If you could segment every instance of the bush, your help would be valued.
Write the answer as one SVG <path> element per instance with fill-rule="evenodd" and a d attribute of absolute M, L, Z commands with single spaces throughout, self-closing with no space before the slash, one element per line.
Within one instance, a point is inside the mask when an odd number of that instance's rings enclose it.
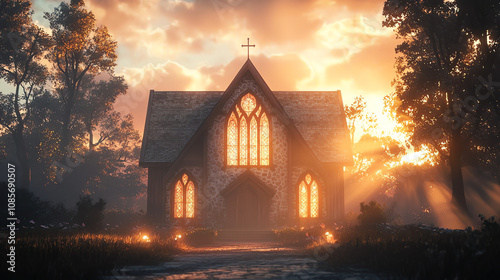
<path fill-rule="evenodd" d="M 42 225 L 52 227 L 59 224 L 66 223 L 71 220 L 73 213 L 65 208 L 62 204 L 55 204 L 51 202 L 42 200 L 31 192 L 24 189 L 16 189 L 16 217 L 19 221 L 18 227 L 23 228 L 31 228 L 38 227 Z M 6 198 L 8 189 L 6 182 L 0 182 L 0 196 Z M 0 205 L 0 216 L 5 219 L 7 216 L 7 202 Z"/>
<path fill-rule="evenodd" d="M 336 247 L 330 250 L 328 262 L 334 267 L 342 268 L 347 267 L 366 267 L 378 271 L 395 274 L 404 278 L 419 279 L 500 279 L 500 272 L 497 267 L 500 256 L 500 227 L 494 218 L 486 219 L 482 216 L 483 224 L 479 229 L 452 230 L 418 225 L 395 226 L 381 225 L 376 226 L 376 230 L 361 227 L 341 229 L 339 233 L 342 237 Z"/>
<path fill-rule="evenodd" d="M 186 231 L 184 239 L 187 244 L 190 245 L 205 245 L 210 244 L 214 242 L 217 235 L 217 231 L 213 229 L 207 228 L 197 228 Z"/>
<path fill-rule="evenodd" d="M 324 225 L 320 226 L 313 226 L 307 229 L 303 228 L 299 229 L 290 227 L 277 230 L 273 230 L 275 235 L 275 239 L 282 245 L 287 246 L 306 246 L 311 244 L 315 242 L 324 242 L 324 233 L 326 232 L 324 229 Z"/>
<path fill-rule="evenodd" d="M 371 200 L 366 206 L 363 201 L 360 204 L 360 209 L 361 213 L 358 217 L 361 226 L 366 227 L 372 227 L 378 224 L 386 223 L 387 219 L 383 206 L 375 201 Z"/>
<path fill-rule="evenodd" d="M 106 203 L 101 197 L 96 203 L 92 203 L 92 198 L 89 196 L 80 197 L 80 199 L 75 206 L 77 207 L 76 212 L 75 221 L 81 224 L 81 223 L 85 224 L 85 228 L 90 232 L 97 232 L 103 229 L 104 211 Z"/>

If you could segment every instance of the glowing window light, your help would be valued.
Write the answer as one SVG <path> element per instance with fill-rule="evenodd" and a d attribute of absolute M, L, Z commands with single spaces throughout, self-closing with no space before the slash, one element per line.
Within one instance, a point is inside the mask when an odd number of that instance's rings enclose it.
<path fill-rule="evenodd" d="M 316 181 L 312 177 L 308 172 L 304 178 L 299 185 L 299 217 L 304 218 L 310 217 L 315 218 L 319 216 L 319 187 Z"/>
<path fill-rule="evenodd" d="M 299 186 L 299 216 L 302 217 L 308 217 L 308 196 L 307 187 L 303 180 Z"/>
<path fill-rule="evenodd" d="M 311 176 L 312 175 L 308 174 L 305 176 L 305 180 L 308 185 L 310 184 L 312 179 L 311 180 Z"/>
<path fill-rule="evenodd" d="M 260 105 L 256 113 L 256 116 L 259 117 L 262 109 L 262 105 L 261 107 Z"/>
<path fill-rule="evenodd" d="M 173 214 L 174 218 L 193 218 L 195 211 L 195 188 L 194 183 L 190 180 L 188 175 L 184 173 L 181 177 L 176 183 L 174 190 L 174 205 Z"/>
<path fill-rule="evenodd" d="M 269 165 L 269 123 L 266 114 L 264 113 L 261 118 L 260 123 L 261 126 L 260 131 L 260 165 Z"/>
<path fill-rule="evenodd" d="M 246 119 L 242 118 L 240 124 L 240 165 L 247 165 L 247 164 L 248 145 L 247 140 L 248 142 L 247 132 L 248 132 Z"/>
<path fill-rule="evenodd" d="M 270 125 L 268 117 L 261 106 L 252 94 L 248 93 L 241 98 L 240 102 L 235 105 L 234 109 L 231 113 L 227 123 L 226 134 L 227 141 L 226 152 L 226 164 L 236 166 L 244 166 L 248 165 L 255 166 L 259 165 L 264 166 L 270 165 Z"/>
<path fill-rule="evenodd" d="M 227 135 L 227 164 L 230 165 L 238 165 L 238 152 L 237 131 L 237 121 L 236 116 L 232 113 L 228 122 Z"/>
<path fill-rule="evenodd" d="M 177 218 L 182 218 L 183 216 L 183 186 L 180 180 L 176 183 L 174 193 L 174 217 Z"/>
<path fill-rule="evenodd" d="M 318 198 L 319 196 L 318 191 L 318 187 L 316 183 L 316 181 L 313 181 L 310 188 L 311 193 L 310 197 L 311 217 L 318 217 L 319 211 Z"/>
<path fill-rule="evenodd" d="M 256 107 L 256 100 L 255 98 L 252 94 L 248 93 L 241 99 L 241 107 L 246 114 L 247 114 L 247 117 Z"/>
<path fill-rule="evenodd" d="M 191 181 L 189 181 L 189 182 L 186 189 L 186 218 L 193 218 L 194 216 L 194 206 L 195 204 L 194 199 L 195 201 L 194 192 L 194 183 Z"/>
<path fill-rule="evenodd" d="M 250 123 L 250 165 L 257 165 L 258 161 L 257 157 L 258 157 L 257 151 L 258 147 L 258 134 L 257 130 L 258 130 L 257 126 L 257 122 L 255 118 L 252 118 L 251 122 Z"/>

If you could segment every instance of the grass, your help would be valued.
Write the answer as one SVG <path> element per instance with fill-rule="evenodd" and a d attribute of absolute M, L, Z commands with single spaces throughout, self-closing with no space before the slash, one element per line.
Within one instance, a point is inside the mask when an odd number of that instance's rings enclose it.
<path fill-rule="evenodd" d="M 338 269 L 349 267 L 361 267 L 384 273 L 389 273 L 399 278 L 412 279 L 500 279 L 500 271 L 498 267 L 500 260 L 500 226 L 491 218 L 483 221 L 483 225 L 478 229 L 452 230 L 418 225 L 396 226 L 381 225 L 370 228 L 355 227 L 339 229 L 335 234 L 339 241 L 334 245 L 324 246 L 315 248 L 317 255 L 328 256 L 327 262 L 331 268 Z"/>
<path fill-rule="evenodd" d="M 167 261 L 180 250 L 176 241 L 171 238 L 166 239 L 152 238 L 149 243 L 138 236 L 124 236 L 114 235 L 42 232 L 32 232 L 16 236 L 16 273 L 17 279 L 95 279 L 105 275 L 111 275 L 111 271 L 125 265 L 149 265 Z M 7 270 L 6 254 L 2 254 L 2 279 L 9 279 L 4 276 L 11 276 Z M 5 249 L 8 246 L 3 238 L 2 245 Z"/>

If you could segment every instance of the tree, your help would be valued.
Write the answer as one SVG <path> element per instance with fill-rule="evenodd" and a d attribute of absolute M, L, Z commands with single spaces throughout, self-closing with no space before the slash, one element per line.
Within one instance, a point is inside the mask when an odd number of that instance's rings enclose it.
<path fill-rule="evenodd" d="M 75 114 L 82 123 L 87 134 L 89 151 L 93 151 L 95 147 L 102 143 L 114 134 L 118 133 L 116 125 L 119 121 L 120 116 L 113 109 L 113 104 L 118 96 L 126 93 L 127 87 L 123 78 L 114 76 L 107 77 L 108 79 L 97 81 L 92 80 L 91 76 L 87 75 L 85 81 L 82 85 L 82 91 L 80 100 L 75 107 Z M 94 133 L 98 130 L 99 136 L 97 140 L 94 140 Z"/>
<path fill-rule="evenodd" d="M 364 204 L 364 202 L 360 202 L 360 209 L 361 213 L 358 217 L 359 222 L 362 227 L 371 227 L 387 222 L 387 217 L 383 206 L 377 202 L 372 200 L 368 204 Z"/>
<path fill-rule="evenodd" d="M 80 197 L 80 200 L 76 204 L 76 210 L 75 221 L 80 224 L 84 225 L 88 231 L 93 232 L 97 232 L 103 229 L 104 212 L 106 203 L 101 197 L 97 202 L 93 203 L 92 201 L 92 197 L 88 196 Z"/>
<path fill-rule="evenodd" d="M 78 123 L 75 117 L 75 108 L 76 104 L 82 96 L 82 88 L 86 75 L 94 76 L 106 70 L 112 74 L 116 59 L 116 43 L 108 32 L 106 27 L 96 25 L 96 20 L 93 13 L 85 9 L 83 0 L 72 0 L 69 5 L 63 2 L 50 13 L 45 13 L 45 18 L 49 20 L 55 45 L 48 57 L 54 66 L 56 91 L 63 105 L 60 151 L 64 156 L 71 143 L 72 131 Z M 105 95 L 106 92 L 99 92 Z"/>
<path fill-rule="evenodd" d="M 366 108 L 366 103 L 363 96 L 357 96 L 354 101 L 351 105 L 345 105 L 344 109 L 346 116 L 347 124 L 349 132 L 350 132 L 351 146 L 354 146 L 356 128 L 358 127 L 357 122 L 363 124 L 358 126 L 362 128 L 364 134 L 371 133 L 377 126 L 377 120 L 376 116 L 372 113 L 368 113 L 364 112 Z"/>
<path fill-rule="evenodd" d="M 365 102 L 363 97 L 362 96 L 358 96 L 357 98 L 356 96 L 354 102 L 350 105 L 344 105 L 344 109 L 346 116 L 348 129 L 349 129 L 351 141 L 351 146 L 355 145 L 354 144 L 354 135 L 356 128 L 356 121 L 361 119 L 362 118 L 362 114 L 364 110 L 366 107 L 366 102 Z"/>
<path fill-rule="evenodd" d="M 27 1 L 15 1 L 7 0 L 0 3 L 0 77 L 10 84 L 14 86 L 14 93 L 0 96 L 0 124 L 10 132 L 16 146 L 16 152 L 22 174 L 20 184 L 22 188 L 28 189 L 31 179 L 31 171 L 25 137 L 26 124 L 30 121 L 32 104 L 42 90 L 38 88 L 45 83 L 49 73 L 46 68 L 41 62 L 44 52 L 50 48 L 51 43 L 47 34 L 32 22 L 31 13 L 31 3 Z"/>
<path fill-rule="evenodd" d="M 499 59 L 498 52 L 500 35 L 500 2 L 491 0 L 480 1 L 464 0 L 449 1 L 439 0 L 386 0 L 383 13 L 385 17 L 384 26 L 394 28 L 398 39 L 402 39 L 402 43 L 397 46 L 396 51 L 399 55 L 396 62 L 397 74 L 395 82 L 395 92 L 386 100 L 396 119 L 405 125 L 411 134 L 412 144 L 416 147 L 425 144 L 433 146 L 441 155 L 441 159 L 449 164 L 451 172 L 452 201 L 458 209 L 466 213 L 467 208 L 461 167 L 472 162 L 465 155 L 478 156 L 478 151 L 496 149 L 492 140 L 498 139 L 500 105 L 493 95 L 491 77 L 498 74 Z"/>

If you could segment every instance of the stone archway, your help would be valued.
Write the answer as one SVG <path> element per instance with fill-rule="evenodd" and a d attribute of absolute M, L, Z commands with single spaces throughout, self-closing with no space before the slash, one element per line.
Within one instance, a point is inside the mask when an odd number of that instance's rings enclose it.
<path fill-rule="evenodd" d="M 269 228 L 269 220 L 271 199 L 274 195 L 274 191 L 251 174 L 245 173 L 228 186 L 222 193 L 224 197 L 226 208 L 226 228 L 239 229 L 264 229 Z"/>

